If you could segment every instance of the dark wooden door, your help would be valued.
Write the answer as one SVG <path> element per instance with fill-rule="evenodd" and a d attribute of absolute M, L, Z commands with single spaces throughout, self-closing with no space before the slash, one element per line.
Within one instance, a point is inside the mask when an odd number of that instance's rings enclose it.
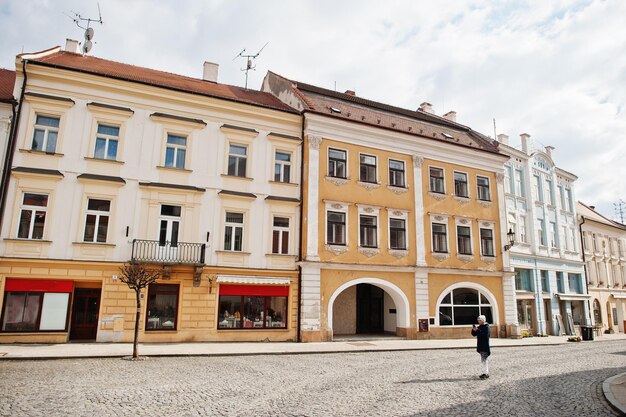
<path fill-rule="evenodd" d="M 70 335 L 70 340 L 95 340 L 97 331 L 99 309 L 101 289 L 97 288 L 76 288 L 74 291 L 74 297 L 72 311 Z"/>
<path fill-rule="evenodd" d="M 384 331 L 384 320 L 383 303 L 384 291 L 378 287 L 368 284 L 357 284 L 357 333 L 380 333 Z"/>

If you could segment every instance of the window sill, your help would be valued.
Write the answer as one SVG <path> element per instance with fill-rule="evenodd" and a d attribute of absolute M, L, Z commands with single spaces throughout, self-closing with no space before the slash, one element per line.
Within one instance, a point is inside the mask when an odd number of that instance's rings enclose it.
<path fill-rule="evenodd" d="M 340 245 L 326 244 L 325 246 L 325 250 L 332 253 L 336 255 L 339 255 L 344 253 L 348 251 L 348 247 L 345 245 Z"/>
<path fill-rule="evenodd" d="M 157 166 L 156 168 L 160 170 L 174 171 L 179 172 L 189 173 L 193 172 L 192 170 L 183 168 L 179 168 L 162 166 Z"/>
<path fill-rule="evenodd" d="M 83 246 L 81 245 L 88 246 L 94 246 L 109 247 L 113 247 L 117 246 L 115 244 L 96 242 L 72 242 L 72 245 Z"/>
<path fill-rule="evenodd" d="M 280 257 L 291 258 L 295 258 L 298 256 L 296 255 L 288 254 L 270 253 L 266 253 L 265 256 L 272 257 Z"/>
<path fill-rule="evenodd" d="M 85 160 L 99 162 L 107 163 L 111 164 L 122 165 L 126 163 L 123 161 L 107 159 L 98 158 L 90 157 L 84 157 Z"/>
<path fill-rule="evenodd" d="M 153 334 L 163 333 L 165 334 L 169 333 L 178 332 L 178 330 L 176 329 L 144 329 L 145 334 L 146 333 Z"/>
<path fill-rule="evenodd" d="M 406 193 L 409 191 L 408 187 L 402 187 L 391 185 L 387 185 L 388 190 L 389 190 L 396 194 L 401 194 Z"/>
<path fill-rule="evenodd" d="M 428 194 L 430 196 L 436 200 L 440 201 L 446 199 L 447 197 L 447 195 L 446 194 L 437 192 L 429 191 Z"/>
<path fill-rule="evenodd" d="M 242 180 L 249 181 L 253 181 L 253 178 L 248 177 L 244 177 L 233 175 L 225 174 L 221 174 L 221 177 L 237 179 Z"/>
<path fill-rule="evenodd" d="M 250 252 L 238 251 L 220 250 L 216 250 L 215 252 L 219 254 L 236 254 L 243 255 L 247 256 L 252 254 Z"/>
<path fill-rule="evenodd" d="M 297 183 L 287 182 L 283 182 L 271 180 L 270 179 L 269 183 L 272 184 L 288 186 L 295 187 L 299 186 L 299 184 Z"/>
<path fill-rule="evenodd" d="M 3 240 L 7 241 L 16 242 L 31 243 L 35 244 L 36 243 L 41 243 L 50 244 L 54 241 L 42 239 L 33 239 L 13 238 L 4 238 Z"/>
<path fill-rule="evenodd" d="M 64 156 L 64 154 L 53 152 L 48 152 L 35 150 L 29 149 L 19 149 L 19 152 L 24 153 L 36 154 L 41 155 L 46 155 L 51 156 L 60 157 Z"/>
<path fill-rule="evenodd" d="M 380 187 L 382 185 L 379 183 L 378 183 L 358 181 L 357 184 L 362 187 L 369 191 L 373 189 L 376 189 Z"/>
<path fill-rule="evenodd" d="M 493 263 L 496 261 L 496 257 L 494 256 L 487 256 L 481 255 L 480 260 L 486 263 Z"/>
<path fill-rule="evenodd" d="M 335 177 L 327 176 L 326 175 L 325 180 L 337 186 L 339 186 L 347 184 L 351 181 L 350 180 L 349 178 Z"/>

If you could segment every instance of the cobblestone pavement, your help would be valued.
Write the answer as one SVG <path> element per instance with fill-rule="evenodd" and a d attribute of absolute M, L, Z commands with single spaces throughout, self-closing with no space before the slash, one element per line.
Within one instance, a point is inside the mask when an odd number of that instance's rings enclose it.
<path fill-rule="evenodd" d="M 606 378 L 626 371 L 626 346 L 622 341 L 594 343 L 574 343 L 557 346 L 494 348 L 490 361 L 491 379 L 479 380 L 480 366 L 479 356 L 474 350 L 460 349 L 421 351 L 230 357 L 161 357 L 135 363 L 116 358 L 37 361 L 0 361 L 0 415 L 23 416 L 107 415 L 194 416 L 198 415 L 271 416 L 295 415 L 302 416 L 534 416 L 616 416 L 601 393 L 601 384 Z"/>

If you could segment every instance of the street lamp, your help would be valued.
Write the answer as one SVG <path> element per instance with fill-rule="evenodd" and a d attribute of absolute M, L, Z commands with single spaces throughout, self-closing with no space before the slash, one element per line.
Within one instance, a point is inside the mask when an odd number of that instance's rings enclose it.
<path fill-rule="evenodd" d="M 515 243 L 515 232 L 513 232 L 511 228 L 510 228 L 507 234 L 508 244 L 504 246 L 504 251 L 508 251 Z"/>

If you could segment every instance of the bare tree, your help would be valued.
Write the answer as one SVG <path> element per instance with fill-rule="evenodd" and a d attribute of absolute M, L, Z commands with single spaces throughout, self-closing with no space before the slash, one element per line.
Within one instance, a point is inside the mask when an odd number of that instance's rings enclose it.
<path fill-rule="evenodd" d="M 136 313 L 134 334 L 133 351 L 132 357 L 135 359 L 138 358 L 138 345 L 139 323 L 141 310 L 140 297 L 141 291 L 153 283 L 160 277 L 160 270 L 148 270 L 143 264 L 131 262 L 123 265 L 120 269 L 120 281 L 126 284 L 130 289 L 135 291 L 136 295 Z"/>

